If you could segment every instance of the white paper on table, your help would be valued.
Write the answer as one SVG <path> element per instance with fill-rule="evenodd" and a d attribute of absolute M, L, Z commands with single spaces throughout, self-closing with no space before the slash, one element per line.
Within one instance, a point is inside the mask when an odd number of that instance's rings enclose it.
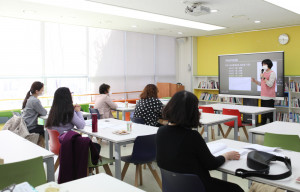
<path fill-rule="evenodd" d="M 255 150 L 259 151 L 268 152 L 273 152 L 278 149 L 280 148 L 276 147 L 269 147 L 257 144 L 252 144 L 245 146 L 242 148 Z"/>
<path fill-rule="evenodd" d="M 223 143 L 219 142 L 221 143 L 207 143 L 207 145 L 213 155 L 216 156 L 222 155 L 227 152 L 234 151 L 238 152 L 240 155 L 241 156 L 247 153 L 249 151 L 245 149 L 236 149 L 227 147 L 227 145 Z"/>

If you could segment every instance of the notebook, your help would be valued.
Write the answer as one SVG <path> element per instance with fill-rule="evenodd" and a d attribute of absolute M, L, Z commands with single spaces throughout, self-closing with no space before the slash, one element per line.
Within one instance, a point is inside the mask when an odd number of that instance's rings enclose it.
<path fill-rule="evenodd" d="M 207 143 L 207 145 L 210 151 L 213 155 L 217 157 L 217 156 L 222 155 L 227 152 L 231 151 L 235 151 L 239 153 L 240 155 L 241 156 L 247 153 L 249 151 L 246 149 L 236 149 L 228 147 L 227 146 L 227 145 L 221 142 L 217 142 L 213 143 Z"/>

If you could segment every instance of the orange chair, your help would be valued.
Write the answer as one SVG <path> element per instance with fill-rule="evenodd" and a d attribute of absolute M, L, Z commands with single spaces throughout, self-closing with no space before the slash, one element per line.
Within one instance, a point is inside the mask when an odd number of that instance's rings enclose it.
<path fill-rule="evenodd" d="M 54 153 L 54 154 L 58 156 L 58 157 L 55 163 L 54 167 L 54 171 L 55 173 L 60 163 L 59 158 L 59 153 L 61 145 L 59 141 L 59 132 L 56 130 L 52 130 L 47 128 L 47 129 L 49 136 L 49 147 L 50 151 Z"/>
<path fill-rule="evenodd" d="M 238 118 L 238 128 L 243 128 L 243 130 L 246 136 L 246 137 L 248 141 L 248 135 L 247 130 L 245 126 L 247 125 L 243 124 L 242 123 L 241 119 L 241 115 L 239 111 L 240 110 L 234 109 L 227 109 L 223 108 L 223 113 L 221 114 L 226 115 L 230 115 L 237 116 Z M 229 126 L 229 127 L 224 137 L 227 138 L 230 132 L 234 126 L 234 121 L 229 122 L 223 123 L 228 126 Z M 240 137 L 238 133 L 238 140 L 240 140 Z"/>
<path fill-rule="evenodd" d="M 211 107 L 199 106 L 198 108 L 202 110 L 202 112 L 206 113 L 210 113 L 214 114 L 215 112 L 213 108 Z M 219 124 L 218 123 L 218 127 L 221 132 L 221 133 L 224 138 L 224 132 L 221 125 Z M 215 136 L 213 126 L 211 129 L 212 135 L 212 139 L 215 140 Z M 201 132 L 201 136 L 204 132 L 204 127 Z"/>

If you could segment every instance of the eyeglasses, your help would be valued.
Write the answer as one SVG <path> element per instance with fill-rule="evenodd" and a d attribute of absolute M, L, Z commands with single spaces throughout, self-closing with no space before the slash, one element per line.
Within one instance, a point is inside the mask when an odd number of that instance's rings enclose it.
<path fill-rule="evenodd" d="M 16 184 L 13 184 L 3 189 L 1 192 L 13 192 L 13 191 L 15 188 Z"/>

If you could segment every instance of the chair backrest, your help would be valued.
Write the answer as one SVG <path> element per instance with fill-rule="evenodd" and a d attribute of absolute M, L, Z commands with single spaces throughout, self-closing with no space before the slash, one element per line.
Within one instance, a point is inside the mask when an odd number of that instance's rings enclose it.
<path fill-rule="evenodd" d="M 155 160 L 156 158 L 156 134 L 152 134 L 154 135 L 139 136 L 135 139 L 132 154 L 132 159 L 136 161 L 146 161 L 151 162 Z"/>
<path fill-rule="evenodd" d="M 31 185 L 34 187 L 44 184 L 47 182 L 44 168 L 43 163 L 43 159 L 42 157 L 38 157 L 36 158 L 27 160 L 13 163 L 11 163 L 0 165 L 0 190 L 14 183 L 18 184 L 26 181 Z"/>
<path fill-rule="evenodd" d="M 57 155 L 59 155 L 59 152 L 61 145 L 59 141 L 59 132 L 56 130 L 52 130 L 47 128 L 47 129 L 49 136 L 49 147 L 50 151 Z"/>
<path fill-rule="evenodd" d="M 205 192 L 205 188 L 203 184 L 198 175 L 192 174 L 186 174 L 176 173 L 169 171 L 165 170 L 161 168 L 162 182 L 162 191 L 165 192 L 181 192 L 185 191 L 190 192 Z"/>
<path fill-rule="evenodd" d="M 224 115 L 228 115 L 237 116 L 238 118 L 238 127 L 241 127 L 242 126 L 241 115 L 238 109 L 229 109 L 223 108 L 222 114 Z M 234 127 L 234 121 L 229 122 L 223 123 L 226 125 L 230 127 Z"/>
<path fill-rule="evenodd" d="M 283 149 L 299 152 L 300 152 L 300 139 L 298 135 L 285 135 L 281 134 L 265 133 L 264 140 L 264 144 L 265 146 L 274 147 L 279 147 Z"/>
<path fill-rule="evenodd" d="M 145 124 L 146 123 L 144 119 L 139 117 L 132 117 L 131 120 L 133 123 L 141 124 Z"/>
<path fill-rule="evenodd" d="M 202 112 L 207 113 L 215 113 L 213 108 L 212 107 L 208 107 L 200 106 L 197 108 L 202 109 Z"/>
<path fill-rule="evenodd" d="M 100 119 L 100 114 L 98 110 L 98 109 L 93 108 L 89 108 L 90 113 L 93 114 L 91 113 L 96 113 L 97 114 L 97 118 Z"/>

